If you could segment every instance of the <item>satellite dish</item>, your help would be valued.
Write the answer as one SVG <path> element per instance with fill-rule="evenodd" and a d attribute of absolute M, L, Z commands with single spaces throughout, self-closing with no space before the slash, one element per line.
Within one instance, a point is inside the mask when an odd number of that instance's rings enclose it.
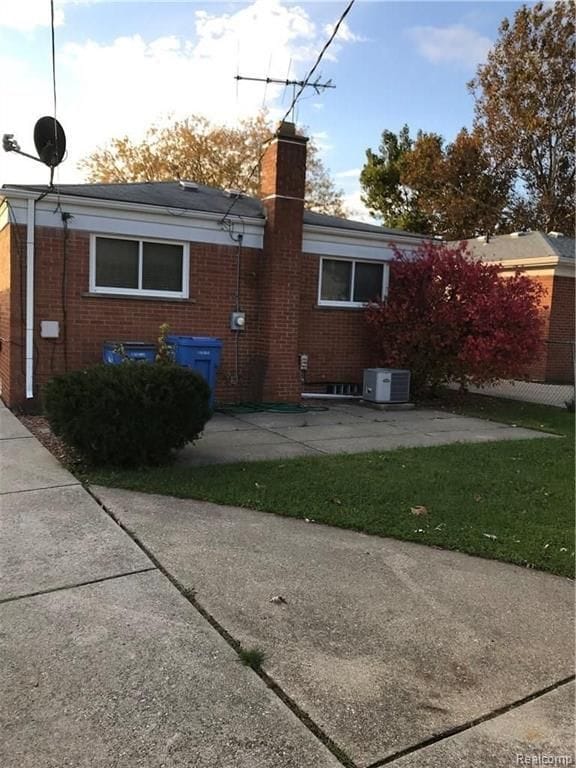
<path fill-rule="evenodd" d="M 54 117 L 46 116 L 40 118 L 36 123 L 34 129 L 34 143 L 39 157 L 42 162 L 51 168 L 58 166 L 62 162 L 66 149 L 66 139 L 64 130 L 59 122 Z"/>

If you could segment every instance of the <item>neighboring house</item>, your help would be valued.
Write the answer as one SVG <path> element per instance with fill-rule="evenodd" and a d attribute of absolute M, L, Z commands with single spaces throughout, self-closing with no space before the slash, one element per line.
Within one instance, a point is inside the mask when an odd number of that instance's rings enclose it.
<path fill-rule="evenodd" d="M 393 257 L 392 243 L 407 251 L 418 246 L 422 237 L 303 210 L 307 139 L 297 136 L 291 123 L 283 123 L 267 146 L 262 162 L 260 200 L 211 188 L 176 182 L 153 183 L 62 185 L 55 189 L 35 186 L 3 186 L 0 206 L 0 378 L 2 399 L 12 407 L 36 402 L 43 384 L 54 375 L 99 362 L 104 341 L 156 341 L 161 323 L 168 323 L 173 334 L 220 337 L 224 344 L 216 394 L 220 401 L 254 400 L 297 401 L 303 391 L 325 392 L 328 384 L 361 382 L 363 369 L 371 363 L 362 309 L 365 302 L 388 291 L 388 263 Z M 230 317 L 235 309 L 246 312 L 245 330 L 231 330 Z"/>
<path fill-rule="evenodd" d="M 536 360 L 527 373 L 532 380 L 554 383 L 574 383 L 575 293 L 575 239 L 556 232 L 545 233 L 536 231 L 532 232 L 521 232 L 488 238 L 482 237 L 465 241 L 472 255 L 488 263 L 501 263 L 503 275 L 511 274 L 520 268 L 528 276 L 542 285 L 546 292 L 542 304 L 545 314 L 544 342 L 542 355 Z"/>

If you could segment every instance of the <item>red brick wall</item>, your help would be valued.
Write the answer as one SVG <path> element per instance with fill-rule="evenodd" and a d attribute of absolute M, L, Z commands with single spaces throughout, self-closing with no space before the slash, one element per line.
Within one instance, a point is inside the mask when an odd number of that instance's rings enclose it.
<path fill-rule="evenodd" d="M 323 382 L 362 383 L 363 369 L 372 364 L 368 340 L 368 331 L 363 316 L 363 310 L 355 308 L 345 309 L 318 307 L 317 297 L 320 257 L 315 255 L 303 254 L 301 280 L 299 353 L 309 355 L 309 366 L 305 376 L 306 382 L 302 387 L 308 391 L 321 391 Z"/>
<path fill-rule="evenodd" d="M 190 243 L 190 300 L 172 301 L 123 297 L 89 296 L 89 238 L 87 234 L 70 230 L 66 252 L 66 270 L 64 270 L 64 235 L 62 229 L 36 228 L 35 393 L 52 376 L 65 370 L 73 370 L 101 361 L 103 341 L 128 340 L 156 342 L 160 324 L 169 322 L 171 334 L 218 336 L 223 342 L 223 354 L 218 376 L 217 398 L 227 401 L 257 399 L 261 396 L 263 368 L 259 346 L 258 274 L 261 251 L 244 248 L 241 259 L 241 305 L 247 316 L 246 331 L 234 332 L 229 329 L 230 312 L 235 308 L 237 247 Z M 60 339 L 40 339 L 40 320 L 59 320 L 61 330 Z M 24 399 L 24 379 L 20 376 L 16 387 L 2 396 L 10 404 L 21 404 Z M 236 340 L 239 353 L 238 380 L 236 380 Z M 25 228 L 20 226 L 21 236 L 25 236 Z M 19 315 L 13 305 L 13 317 Z M 16 300 L 19 294 L 13 290 Z"/>
<path fill-rule="evenodd" d="M 528 270 L 527 275 L 546 289 L 541 304 L 544 323 L 542 333 L 542 352 L 526 372 L 529 380 L 553 383 L 570 383 L 574 381 L 574 362 L 573 364 L 575 319 L 574 306 L 575 297 L 574 290 L 574 279 L 570 277 L 546 276 L 531 275 Z"/>
<path fill-rule="evenodd" d="M 575 281 L 572 277 L 556 276 L 553 281 L 553 298 L 549 317 L 547 366 L 546 371 L 546 380 L 559 383 L 574 382 L 574 356 L 575 318 Z"/>
<path fill-rule="evenodd" d="M 265 400 L 296 401 L 300 399 L 301 385 L 298 364 L 299 310 L 306 159 L 306 139 L 293 136 L 293 125 L 284 124 L 279 128 L 277 139 L 269 145 L 262 159 L 261 174 L 261 193 L 266 210 L 267 220 L 264 238 L 264 253 L 261 265 L 261 348 L 266 367 L 263 396 Z"/>
<path fill-rule="evenodd" d="M 10 395 L 11 384 L 10 380 L 11 358 L 11 295 L 10 291 L 11 265 L 11 247 L 10 228 L 7 224 L 0 232 L 0 379 L 2 392 L 5 397 Z"/>
<path fill-rule="evenodd" d="M 0 369 L 1 395 L 3 400 L 8 403 L 16 399 L 21 400 L 24 396 L 25 367 L 24 354 L 24 333 L 25 321 L 24 308 L 21 304 L 22 284 L 26 277 L 25 271 L 26 247 L 25 228 L 18 228 L 6 225 L 0 233 Z"/>

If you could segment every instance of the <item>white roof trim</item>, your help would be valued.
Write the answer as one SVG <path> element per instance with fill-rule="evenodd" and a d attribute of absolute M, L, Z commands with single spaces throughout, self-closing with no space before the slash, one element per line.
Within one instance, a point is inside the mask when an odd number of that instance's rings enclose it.
<path fill-rule="evenodd" d="M 41 199 L 54 203 L 82 205 L 86 207 L 101 208 L 111 208 L 122 211 L 137 211 L 147 213 L 153 213 L 177 211 L 174 215 L 190 218 L 196 218 L 217 221 L 221 221 L 224 217 L 224 213 L 198 211 L 185 208 L 120 201 L 74 195 L 59 194 L 55 192 L 51 192 Z M 0 189 L 0 197 L 19 199 L 39 198 L 41 192 L 5 187 Z M 253 217 L 242 215 L 239 219 L 249 223 L 264 224 L 264 219 L 260 217 Z"/>
<path fill-rule="evenodd" d="M 55 195 L 51 193 L 38 202 L 36 208 L 36 225 L 61 229 L 62 223 L 60 212 L 55 212 L 55 201 L 59 200 L 61 205 L 72 217 L 70 224 L 71 229 L 92 233 L 102 233 L 140 237 L 152 237 L 171 240 L 235 246 L 227 231 L 221 226 L 222 214 L 148 205 L 85 198 L 68 195 Z M 243 216 L 239 222 L 243 236 L 243 247 L 262 249 L 265 219 Z M 26 200 L 39 197 L 38 192 L 31 195 L 29 191 L 16 190 L 16 194 L 6 194 L 5 198 L 10 201 L 17 223 L 25 223 Z"/>
<path fill-rule="evenodd" d="M 303 242 L 302 249 L 305 254 L 384 261 L 391 261 L 394 257 L 393 244 L 404 247 L 408 245 L 415 249 L 422 242 L 416 238 L 406 238 L 393 237 L 385 233 L 356 230 L 348 230 L 332 227 L 305 224 L 303 230 Z"/>

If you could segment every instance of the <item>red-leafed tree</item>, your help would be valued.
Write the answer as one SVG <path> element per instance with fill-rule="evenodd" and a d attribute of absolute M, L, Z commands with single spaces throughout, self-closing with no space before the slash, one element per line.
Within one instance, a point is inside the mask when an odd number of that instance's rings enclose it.
<path fill-rule="evenodd" d="M 372 333 L 373 347 L 379 366 L 411 369 L 413 391 L 417 393 L 449 381 L 480 385 L 504 378 L 520 378 L 541 350 L 542 325 L 541 302 L 544 288 L 519 272 L 509 277 L 501 276 L 498 265 L 490 265 L 475 260 L 467 253 L 465 244 L 454 246 L 428 242 L 412 253 L 396 252 L 396 258 L 392 263 L 389 295 L 386 300 L 372 303 L 366 308 L 366 318 Z"/>

